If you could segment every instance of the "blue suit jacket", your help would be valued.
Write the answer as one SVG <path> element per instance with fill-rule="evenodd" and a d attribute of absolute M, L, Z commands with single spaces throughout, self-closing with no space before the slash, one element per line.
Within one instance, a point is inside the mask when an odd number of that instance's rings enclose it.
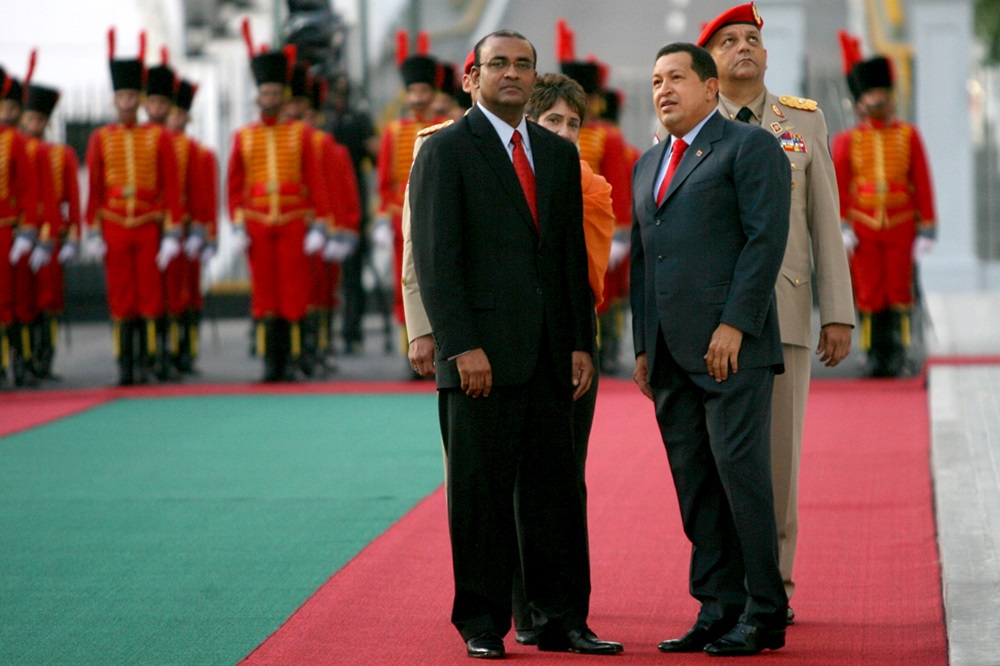
<path fill-rule="evenodd" d="M 631 285 L 635 354 L 646 353 L 651 376 L 654 368 L 657 330 L 661 329 L 668 349 L 679 365 L 688 373 L 707 373 L 705 356 L 713 331 L 723 322 L 744 332 L 739 358 L 739 368 L 774 366 L 779 373 L 784 369 L 774 290 L 785 249 L 789 225 L 791 178 L 789 162 L 775 138 L 758 127 L 730 121 L 714 111 L 680 161 L 662 205 L 657 206 L 653 196 L 654 182 L 669 142 L 662 142 L 644 153 L 634 168 Z"/>

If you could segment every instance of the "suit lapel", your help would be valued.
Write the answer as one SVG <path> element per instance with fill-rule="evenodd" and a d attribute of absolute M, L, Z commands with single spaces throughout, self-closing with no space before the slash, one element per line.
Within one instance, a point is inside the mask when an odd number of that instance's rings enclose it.
<path fill-rule="evenodd" d="M 552 190 L 552 181 L 553 169 L 550 162 L 553 156 L 551 152 L 543 149 L 544 137 L 540 137 L 540 129 L 532 122 L 528 122 L 527 126 L 532 148 L 532 159 L 534 166 L 536 185 L 537 206 L 539 221 L 539 233 L 544 232 L 548 225 L 550 208 L 549 194 Z M 524 200 L 529 222 L 534 228 L 534 221 L 527 206 L 526 200 L 522 195 L 521 199 Z"/>
<path fill-rule="evenodd" d="M 474 106 L 467 116 L 470 128 L 475 138 L 476 147 L 493 172 L 496 178 L 525 222 L 534 230 L 535 224 L 525 196 L 509 155 L 499 136 L 489 120 L 478 107 Z M 540 186 L 536 177 L 536 189 L 539 193 L 538 198 L 542 199 Z M 535 161 L 535 171 L 539 171 L 539 164 Z M 539 215 L 541 220 L 541 209 Z"/>
<path fill-rule="evenodd" d="M 720 138 L 724 127 L 723 123 L 728 122 L 715 110 L 710 118 L 698 133 L 693 143 L 688 148 L 676 169 L 663 201 L 664 205 L 685 180 L 702 162 L 712 151 L 712 144 Z"/>

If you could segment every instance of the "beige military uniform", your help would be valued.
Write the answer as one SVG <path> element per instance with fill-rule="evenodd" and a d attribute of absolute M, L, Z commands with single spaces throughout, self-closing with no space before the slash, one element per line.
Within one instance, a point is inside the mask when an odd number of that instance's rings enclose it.
<path fill-rule="evenodd" d="M 402 216 L 402 240 L 403 244 L 401 270 L 402 294 L 407 337 L 409 341 L 433 333 L 420 296 L 413 258 L 409 198 L 409 183 L 405 188 Z M 448 121 L 425 128 L 418 133 L 413 150 L 413 160 L 415 160 L 423 143 L 428 136 L 455 122 L 449 119 Z"/>
<path fill-rule="evenodd" d="M 788 597 L 793 595 L 792 569 L 798 533 L 798 475 L 812 352 L 817 344 L 812 332 L 813 279 L 818 296 L 821 326 L 834 323 L 854 326 L 855 314 L 848 262 L 841 235 L 837 183 L 829 147 L 825 117 L 814 101 L 796 97 L 773 95 L 766 90 L 748 106 L 755 116 L 750 121 L 773 133 L 787 153 L 792 169 L 792 197 L 788 242 L 776 288 L 777 301 L 786 372 L 776 377 L 772 401 L 772 471 L 779 542 L 779 562 Z M 741 108 L 720 94 L 719 112 L 733 119 Z"/>

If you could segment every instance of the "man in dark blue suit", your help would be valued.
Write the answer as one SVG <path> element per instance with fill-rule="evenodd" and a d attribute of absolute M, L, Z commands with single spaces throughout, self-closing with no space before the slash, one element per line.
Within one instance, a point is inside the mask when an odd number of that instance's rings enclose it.
<path fill-rule="evenodd" d="M 774 373 L 784 371 L 774 289 L 787 241 L 791 185 L 790 167 L 777 141 L 762 129 L 724 119 L 716 110 L 719 83 L 715 63 L 707 50 L 681 42 L 660 49 L 652 75 L 653 99 L 660 120 L 672 136 L 644 154 L 634 168 L 631 292 L 636 363 L 634 381 L 653 402 L 674 480 L 685 532 L 692 544 L 689 591 L 702 604 L 696 623 L 686 635 L 659 644 L 661 652 L 705 651 L 713 655 L 744 655 L 784 646 L 787 600 L 779 570 L 770 467 L 769 416 Z"/>
<path fill-rule="evenodd" d="M 452 621 L 466 641 L 468 656 L 482 658 L 504 657 L 503 637 L 510 629 L 514 557 L 519 558 L 540 649 L 608 655 L 622 650 L 620 644 L 599 640 L 587 626 L 585 611 L 590 582 L 584 502 L 576 479 L 572 435 L 572 403 L 589 389 L 593 376 L 592 296 L 589 288 L 583 231 L 579 157 L 573 144 L 525 120 L 524 109 L 536 78 L 534 46 L 520 34 L 501 30 L 482 39 L 476 47 L 471 83 L 479 90 L 479 103 L 462 119 L 427 138 L 414 164 L 410 180 L 411 228 L 414 261 L 421 295 L 435 338 L 440 423 L 447 452 L 447 485 L 455 586 Z"/>

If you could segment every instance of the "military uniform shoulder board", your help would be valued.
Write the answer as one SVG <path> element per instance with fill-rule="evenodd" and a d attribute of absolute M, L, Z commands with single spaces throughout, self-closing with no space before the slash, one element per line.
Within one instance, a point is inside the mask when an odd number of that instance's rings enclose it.
<path fill-rule="evenodd" d="M 795 97 L 787 95 L 783 95 L 778 99 L 781 104 L 790 108 L 811 112 L 817 111 L 818 106 L 818 101 L 800 97 Z"/>
<path fill-rule="evenodd" d="M 436 132 L 454 123 L 454 120 L 449 119 L 441 123 L 426 127 L 418 132 L 416 136 L 421 137 L 427 136 Z"/>

